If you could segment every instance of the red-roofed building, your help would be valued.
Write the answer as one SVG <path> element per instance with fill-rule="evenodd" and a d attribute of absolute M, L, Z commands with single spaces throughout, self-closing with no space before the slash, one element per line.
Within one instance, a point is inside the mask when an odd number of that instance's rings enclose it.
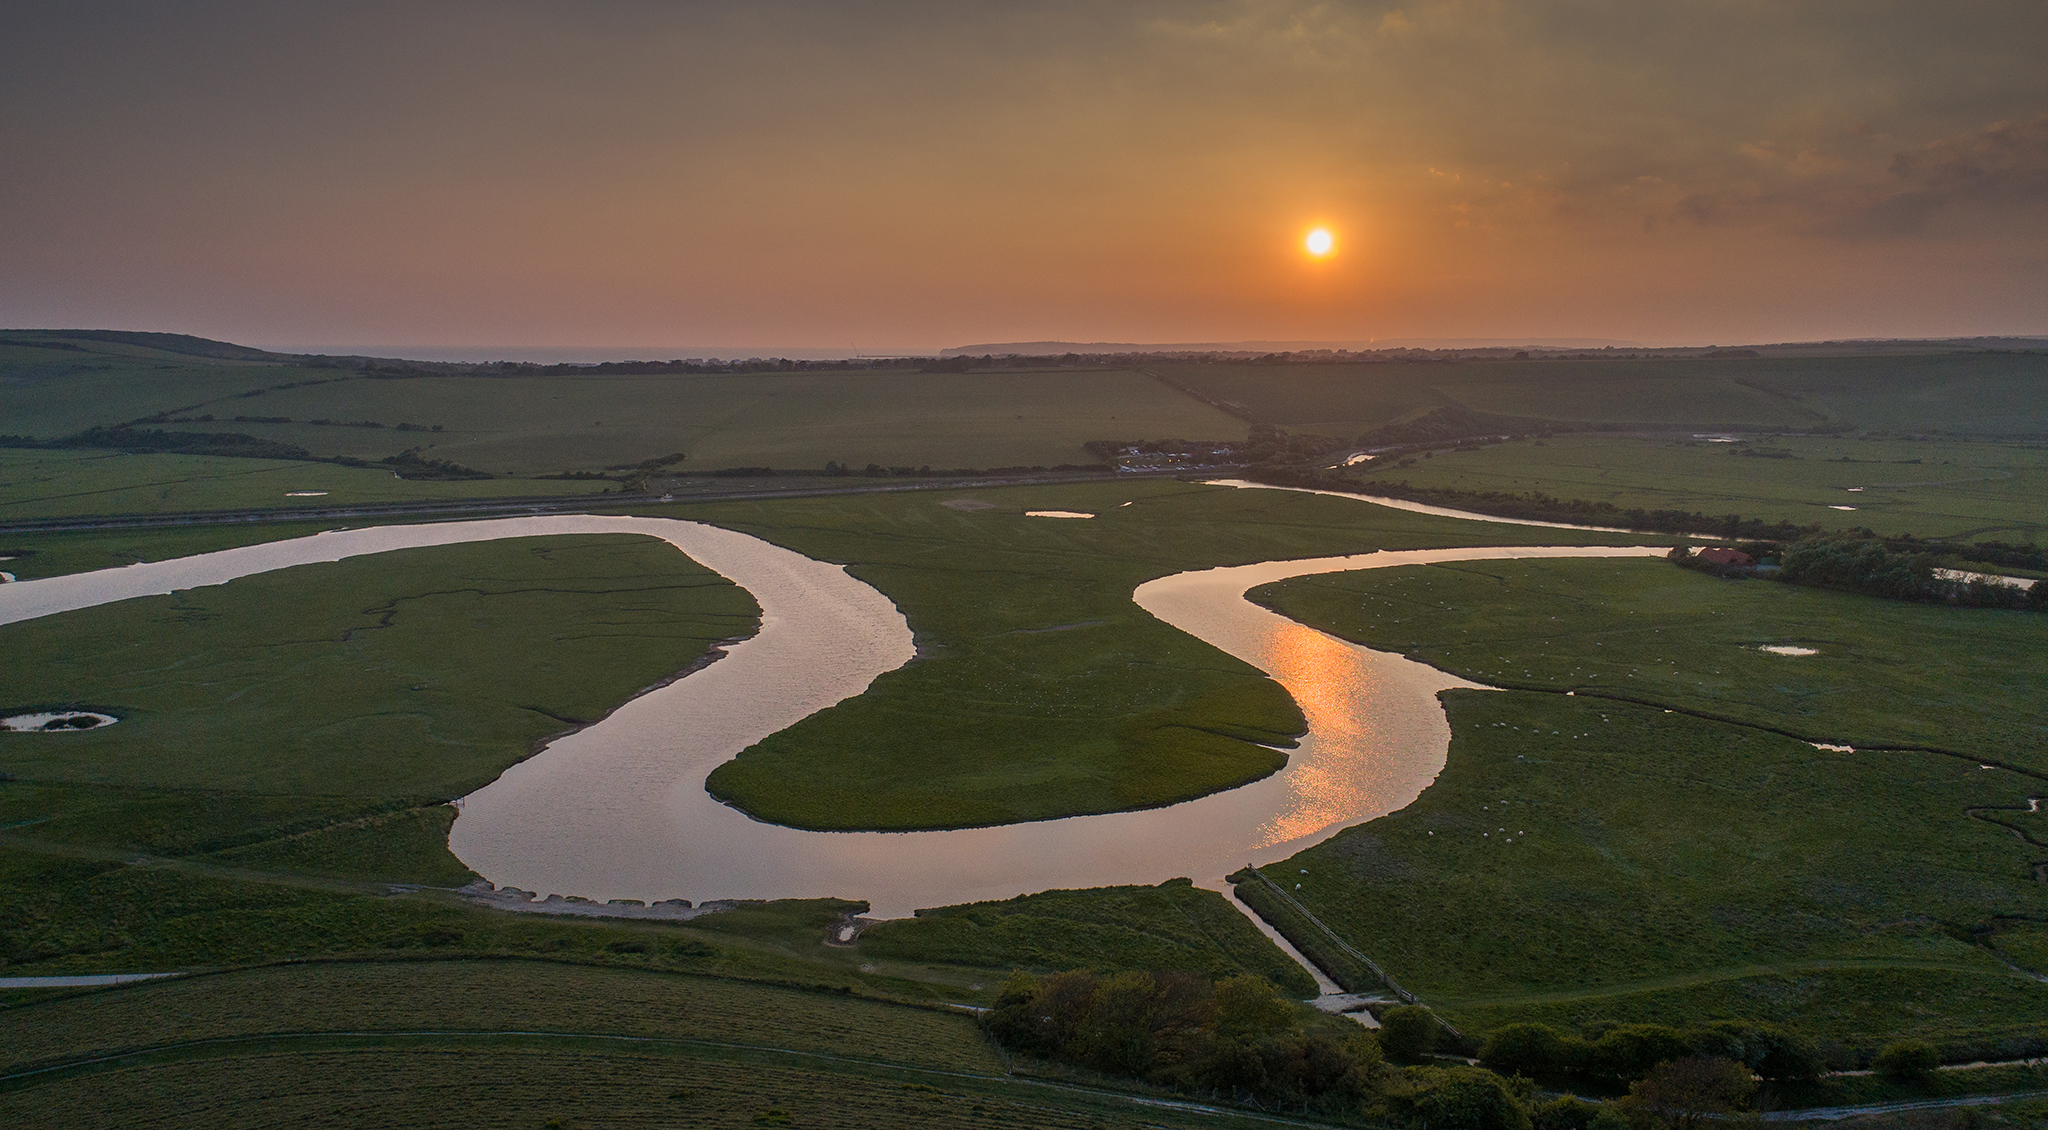
<path fill-rule="evenodd" d="M 1746 567 L 1754 564 L 1754 559 L 1748 555 L 1732 548 L 1722 547 L 1711 547 L 1698 551 L 1696 557 L 1700 560 L 1723 566 Z"/>

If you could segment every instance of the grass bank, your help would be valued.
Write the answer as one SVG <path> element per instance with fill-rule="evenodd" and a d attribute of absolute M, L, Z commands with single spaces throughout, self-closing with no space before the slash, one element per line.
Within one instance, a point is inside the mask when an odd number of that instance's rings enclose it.
<path fill-rule="evenodd" d="M 17 1125 L 261 1126 L 339 1121 L 354 1126 L 507 1125 L 729 1126 L 738 1125 L 1127 1127 L 1240 1125 L 1239 1119 L 1144 1104 L 1128 1091 L 1084 1089 L 1010 1077 L 969 1016 L 860 998 L 695 976 L 514 961 L 448 961 L 266 968 L 73 996 L 0 1011 L 6 1074 L 53 1065 L 57 1070 L 0 1082 L 0 1116 Z M 63 1066 L 96 1057 L 113 1057 L 94 1065 Z"/>
<path fill-rule="evenodd" d="M 1220 980 L 1244 972 L 1257 972 L 1297 998 L 1316 994 L 1313 979 L 1275 946 L 1221 896 L 1180 879 L 1161 884 L 1076 891 L 1051 891 L 1004 900 L 918 911 L 917 917 L 881 922 L 859 935 L 862 952 L 903 961 L 995 969 L 1016 968 L 1045 972 L 1084 969 L 1105 972 L 1124 970 L 1183 971 Z"/>
<path fill-rule="evenodd" d="M 919 659 L 876 680 L 867 692 L 771 736 L 711 774 L 713 793 L 763 819 L 813 829 L 896 829 L 973 826 L 1156 806 L 1196 797 L 1267 775 L 1282 761 L 1261 743 L 1284 742 L 1303 727 L 1292 701 L 1258 671 L 1156 620 L 1130 600 L 1139 583 L 1174 572 L 1255 561 L 1443 545 L 1526 544 L 1527 528 L 1428 517 L 1330 497 L 1141 480 L 1110 483 L 692 506 L 682 513 L 754 534 L 816 558 L 839 562 L 897 602 L 918 638 Z M 1544 530 L 1544 541 L 1596 544 L 1612 535 Z M 1029 510 L 1064 510 L 1097 515 L 1084 521 L 1027 517 Z"/>

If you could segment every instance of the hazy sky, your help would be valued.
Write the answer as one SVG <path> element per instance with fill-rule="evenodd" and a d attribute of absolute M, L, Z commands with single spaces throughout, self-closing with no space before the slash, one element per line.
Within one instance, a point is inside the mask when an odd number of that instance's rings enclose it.
<path fill-rule="evenodd" d="M 1413 3 L 698 3 L 616 0 L 570 2 L 0 3 L 0 325 L 170 329 L 257 343 L 939 346 L 981 341 L 1574 336 L 1693 342 L 2048 331 L 2048 3 L 1920 0 L 1423 0 Z M 1336 233 L 1337 254 L 1311 263 L 1300 240 L 1317 223 Z"/>

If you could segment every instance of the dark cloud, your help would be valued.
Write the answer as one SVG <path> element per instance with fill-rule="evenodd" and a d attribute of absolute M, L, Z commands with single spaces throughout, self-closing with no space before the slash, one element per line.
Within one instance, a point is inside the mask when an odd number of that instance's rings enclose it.
<path fill-rule="evenodd" d="M 2033 209 L 2048 200 L 2048 112 L 2027 121 L 1995 123 L 1981 131 L 1936 141 L 1922 148 L 1896 154 L 1889 170 L 1905 187 L 1872 204 L 1867 213 L 1870 228 L 1877 230 L 1911 231 L 1921 229 L 1935 212 L 1954 207 L 2016 205 Z"/>

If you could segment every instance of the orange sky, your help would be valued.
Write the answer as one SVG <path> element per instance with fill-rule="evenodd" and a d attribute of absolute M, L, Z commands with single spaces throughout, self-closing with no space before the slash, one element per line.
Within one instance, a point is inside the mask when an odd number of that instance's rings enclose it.
<path fill-rule="evenodd" d="M 2037 3 L 1442 1 L 1416 3 L 720 4 L 608 0 L 586 4 L 53 4 L 11 16 L 0 50 L 0 325 L 162 328 L 265 344 L 770 346 L 885 349 L 1036 339 L 1139 341 L 1565 336 L 1719 343 L 1856 336 L 2048 333 L 2048 6 Z M 1337 233 L 1338 254 L 1313 263 L 1300 241 L 1318 223 Z"/>

